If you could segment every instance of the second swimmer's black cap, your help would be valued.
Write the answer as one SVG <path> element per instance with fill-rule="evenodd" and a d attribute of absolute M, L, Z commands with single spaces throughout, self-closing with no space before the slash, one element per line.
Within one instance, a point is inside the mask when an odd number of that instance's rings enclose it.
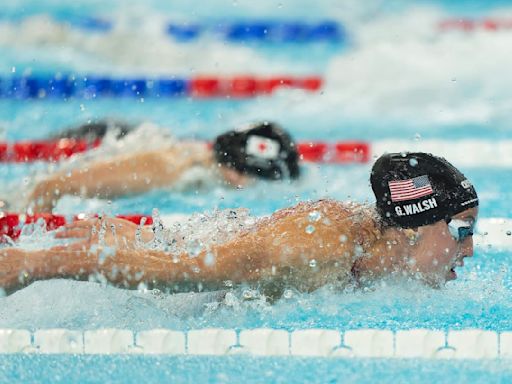
<path fill-rule="evenodd" d="M 412 228 L 431 224 L 448 218 L 467 209 L 478 206 L 478 196 L 473 186 L 462 173 L 445 159 L 431 154 L 418 152 L 419 153 L 391 153 L 381 156 L 375 163 L 372 169 L 370 181 L 376 198 L 377 209 L 385 224 L 405 228 Z"/>
<path fill-rule="evenodd" d="M 296 146 L 289 134 L 276 124 L 267 121 L 251 125 L 241 130 L 230 131 L 217 137 L 213 147 L 218 163 L 225 165 L 242 173 L 256 176 L 261 178 L 275 180 L 288 178 L 295 179 L 299 177 L 300 171 L 298 162 L 299 158 Z"/>

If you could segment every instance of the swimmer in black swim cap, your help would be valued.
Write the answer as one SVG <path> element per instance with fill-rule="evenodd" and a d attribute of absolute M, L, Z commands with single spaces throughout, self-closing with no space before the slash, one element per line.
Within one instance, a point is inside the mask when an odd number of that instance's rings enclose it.
<path fill-rule="evenodd" d="M 62 195 L 76 195 L 84 197 L 114 198 L 118 196 L 143 193 L 153 189 L 174 186 L 200 189 L 200 185 L 217 180 L 234 187 L 241 187 L 247 185 L 251 178 L 270 180 L 295 179 L 299 176 L 298 154 L 294 142 L 288 134 L 274 123 L 264 122 L 252 125 L 247 129 L 239 131 L 231 131 L 216 138 L 212 147 L 198 141 L 178 141 L 157 132 L 149 132 L 142 126 L 135 128 L 125 123 L 106 120 L 89 123 L 63 132 L 54 137 L 79 138 L 94 141 L 104 138 L 109 133 L 122 145 L 116 147 L 117 154 L 105 151 L 98 152 L 101 156 L 89 156 L 81 162 L 71 162 L 81 167 L 54 172 L 36 181 L 35 185 L 28 195 L 26 206 L 36 212 L 50 212 Z M 145 143 L 151 139 L 153 147 Z M 143 148 L 139 147 L 142 141 L 146 144 Z"/>
<path fill-rule="evenodd" d="M 215 155 L 218 163 L 223 165 L 240 173 L 270 180 L 289 179 L 299 178 L 300 172 L 298 163 L 299 157 L 295 144 L 288 133 L 274 123 L 268 122 L 263 122 L 251 125 L 244 129 L 230 131 L 217 137 L 214 144 Z"/>
<path fill-rule="evenodd" d="M 384 227 L 393 228 L 412 229 L 411 238 L 415 241 L 421 240 L 422 246 L 416 249 L 417 256 L 413 258 L 416 268 L 424 274 L 440 275 L 445 271 L 447 280 L 456 278 L 454 267 L 463 265 L 463 258 L 472 255 L 472 237 L 478 212 L 479 200 L 475 189 L 469 180 L 456 168 L 443 158 L 425 153 L 390 153 L 382 156 L 375 162 L 371 174 L 371 183 L 376 199 L 376 207 Z"/>
<path fill-rule="evenodd" d="M 81 239 L 67 246 L 30 251 L 15 247 L 0 249 L 0 286 L 10 290 L 19 285 L 19 275 L 35 279 L 46 279 L 54 277 L 83 278 L 100 274 L 102 278 L 124 287 L 136 287 L 141 283 L 152 284 L 156 282 L 173 286 L 185 283 L 190 287 L 222 286 L 227 279 L 234 284 L 250 284 L 278 292 L 280 287 L 310 292 L 327 284 L 342 289 L 348 285 L 356 286 L 370 283 L 378 279 L 395 277 L 423 281 L 433 286 L 441 286 L 444 282 L 456 278 L 455 267 L 464 265 L 463 258 L 473 256 L 473 228 L 478 215 L 478 197 L 471 183 L 454 167 L 444 159 L 426 153 L 386 154 L 376 161 L 371 174 L 371 182 L 377 200 L 376 206 L 331 200 L 306 202 L 275 212 L 272 216 L 261 218 L 235 232 L 231 225 L 222 241 L 212 240 L 192 257 L 187 249 L 171 251 L 140 247 L 140 238 L 150 244 L 154 234 L 150 225 L 138 231 L 135 224 L 117 218 L 95 219 L 70 224 L 55 235 L 61 239 Z M 100 257 L 102 246 L 114 250 L 105 261 Z M 116 229 L 100 239 L 101 226 Z M 184 237 L 179 240 L 186 244 L 189 239 Z"/>

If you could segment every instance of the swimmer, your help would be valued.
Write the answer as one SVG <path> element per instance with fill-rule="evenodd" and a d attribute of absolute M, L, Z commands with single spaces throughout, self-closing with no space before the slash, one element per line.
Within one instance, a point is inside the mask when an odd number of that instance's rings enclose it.
<path fill-rule="evenodd" d="M 11 247 L 0 250 L 0 286 L 7 290 L 36 279 L 65 278 L 87 279 L 94 275 L 121 287 L 137 287 L 141 282 L 151 287 L 155 284 L 173 286 L 182 284 L 219 289 L 228 281 L 232 284 L 246 284 L 277 294 L 288 288 L 309 292 L 327 284 L 342 288 L 351 284 L 358 286 L 386 277 L 396 276 L 420 280 L 436 287 L 456 278 L 455 268 L 464 265 L 464 258 L 473 255 L 473 233 L 478 214 L 478 199 L 475 189 L 462 173 L 444 159 L 425 153 L 392 153 L 381 156 L 374 164 L 370 179 L 376 199 L 375 206 L 327 200 L 304 203 L 278 211 L 266 218 L 237 221 L 235 210 L 226 216 L 227 224 L 208 233 L 193 249 L 180 243 L 192 240 L 204 230 L 191 231 L 187 234 L 172 230 L 162 237 L 161 228 L 139 227 L 122 219 L 96 219 L 72 223 L 55 235 L 70 244 L 42 250 L 25 250 Z M 160 243 L 154 241 L 157 236 Z"/>
<path fill-rule="evenodd" d="M 28 195 L 26 206 L 34 212 L 51 212 L 59 199 L 65 195 L 111 199 L 119 196 L 141 194 L 157 188 L 162 188 L 176 185 L 188 172 L 198 168 L 205 170 L 215 179 L 234 187 L 243 187 L 255 178 L 270 180 L 297 179 L 300 174 L 298 162 L 299 156 L 294 142 L 288 133 L 274 123 L 262 122 L 247 127 L 243 129 L 230 131 L 215 138 L 212 148 L 201 142 L 187 141 L 175 141 L 164 147 L 120 154 L 83 163 L 77 168 L 57 171 L 37 181 Z M 135 128 L 123 123 L 100 121 L 62 132 L 53 138 L 78 138 L 93 141 L 104 138 L 106 134 L 113 134 L 117 140 L 126 140 Z"/>

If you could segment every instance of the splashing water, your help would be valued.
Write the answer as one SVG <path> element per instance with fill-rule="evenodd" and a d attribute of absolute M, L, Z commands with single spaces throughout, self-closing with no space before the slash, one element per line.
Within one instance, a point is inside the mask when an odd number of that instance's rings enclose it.
<path fill-rule="evenodd" d="M 151 241 L 142 246 L 151 249 L 157 249 L 177 255 L 185 253 L 192 257 L 196 257 L 204 250 L 208 250 L 212 245 L 225 243 L 231 239 L 236 235 L 251 228 L 258 219 L 250 215 L 248 209 L 237 209 L 215 210 L 210 213 L 194 214 L 189 217 L 186 222 L 173 224 L 170 228 L 166 228 L 159 216 L 157 209 L 153 210 L 153 230 L 154 236 Z M 215 262 L 208 254 L 204 257 L 209 257 L 209 262 Z"/>

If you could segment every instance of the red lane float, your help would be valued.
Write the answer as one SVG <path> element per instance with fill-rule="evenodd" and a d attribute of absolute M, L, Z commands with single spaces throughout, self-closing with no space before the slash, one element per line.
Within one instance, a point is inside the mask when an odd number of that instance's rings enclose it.
<path fill-rule="evenodd" d="M 91 142 L 90 141 L 70 139 L 62 139 L 54 141 L 25 141 L 14 143 L 0 143 L 0 162 L 29 162 L 41 160 L 48 161 L 53 161 L 68 157 L 76 153 L 80 153 L 99 146 L 101 142 L 99 140 Z"/>
<path fill-rule="evenodd" d="M 322 85 L 322 79 L 316 76 L 304 77 L 289 77 L 291 76 L 279 77 L 259 78 L 251 76 L 241 76 L 229 78 L 224 78 L 203 76 L 190 79 L 189 92 L 192 97 L 199 98 L 225 97 L 242 98 L 247 98 L 265 94 L 270 94 L 279 88 L 292 88 L 301 89 L 314 92 L 319 90 Z"/>
<path fill-rule="evenodd" d="M 46 224 L 46 230 L 54 230 L 71 222 L 86 219 L 86 215 L 77 215 L 72 217 L 61 215 L 55 215 L 47 213 L 42 213 L 31 215 L 0 212 L 0 236 L 8 236 L 12 239 L 17 239 L 21 232 L 22 227 L 27 224 L 32 224 L 36 223 L 40 220 L 43 220 Z M 136 215 L 117 215 L 116 217 L 128 220 L 138 225 L 139 225 L 142 219 L 145 218 L 145 224 L 152 224 L 152 216 Z"/>
<path fill-rule="evenodd" d="M 459 30 L 467 32 L 472 32 L 476 30 L 494 31 L 503 30 L 507 30 L 512 29 L 512 19 L 499 18 L 471 19 L 465 19 L 460 18 L 456 19 L 452 19 L 441 21 L 439 24 L 439 29 L 443 31 Z"/>
<path fill-rule="evenodd" d="M 298 149 L 302 160 L 310 162 L 335 163 L 365 163 L 369 161 L 370 157 L 370 144 L 365 142 L 347 141 L 348 142 L 328 143 L 320 142 L 298 143 Z"/>
<path fill-rule="evenodd" d="M 98 146 L 102 143 L 98 140 L 93 142 L 83 140 L 65 139 L 54 141 L 28 141 L 13 143 L 0 143 L 0 162 L 22 162 L 45 161 L 54 161 L 69 157 L 74 154 L 81 153 Z M 302 160 L 310 162 L 349 163 L 363 163 L 369 161 L 370 155 L 370 144 L 365 142 L 351 141 L 332 143 L 318 142 L 304 142 L 298 143 L 298 149 Z"/>

